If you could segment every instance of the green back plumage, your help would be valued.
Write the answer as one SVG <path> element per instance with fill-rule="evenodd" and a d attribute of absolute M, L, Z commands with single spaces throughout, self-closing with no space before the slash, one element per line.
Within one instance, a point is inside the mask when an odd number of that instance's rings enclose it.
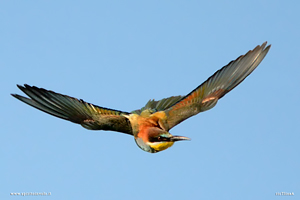
<path fill-rule="evenodd" d="M 174 96 L 167 98 L 162 99 L 158 101 L 155 101 L 153 98 L 152 100 L 150 99 L 145 106 L 140 109 L 132 111 L 131 113 L 137 114 L 140 115 L 144 110 L 148 110 L 152 113 L 153 113 L 167 109 L 182 99 L 184 97 L 179 95 L 180 96 Z"/>

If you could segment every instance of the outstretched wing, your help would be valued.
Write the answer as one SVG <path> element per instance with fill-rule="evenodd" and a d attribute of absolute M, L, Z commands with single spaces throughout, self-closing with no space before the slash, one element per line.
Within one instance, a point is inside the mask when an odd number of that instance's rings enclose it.
<path fill-rule="evenodd" d="M 22 101 L 27 104 L 36 108 L 51 115 L 70 121 L 74 123 L 81 124 L 85 128 L 92 130 L 107 130 L 116 131 L 132 135 L 132 130 L 130 122 L 127 118 L 122 115 L 129 115 L 130 113 L 105 108 L 97 106 L 75 98 L 50 91 L 25 84 L 24 86 L 17 85 L 29 98 L 21 96 L 17 94 L 11 94 L 16 98 Z"/>
<path fill-rule="evenodd" d="M 169 108 L 164 111 L 167 117 L 165 123 L 169 130 L 170 129 L 184 120 L 203 111 L 208 110 L 212 108 L 216 105 L 217 101 L 230 91 L 243 81 L 260 63 L 264 58 L 270 49 L 270 45 L 266 47 L 267 41 L 260 46 L 260 44 L 252 50 L 248 51 L 246 54 L 239 57 L 213 74 L 212 76 L 190 93 Z"/>

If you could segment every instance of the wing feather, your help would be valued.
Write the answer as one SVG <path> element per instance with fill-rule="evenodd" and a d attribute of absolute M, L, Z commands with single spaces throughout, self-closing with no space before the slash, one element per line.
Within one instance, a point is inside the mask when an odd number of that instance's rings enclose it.
<path fill-rule="evenodd" d="M 29 98 L 16 94 L 11 95 L 23 102 L 40 110 L 56 117 L 73 122 L 74 123 L 80 124 L 85 128 L 93 130 L 107 130 L 116 131 L 132 135 L 132 130 L 130 122 L 124 115 L 129 115 L 130 113 L 120 111 L 101 107 L 88 103 L 80 99 L 80 100 L 69 96 L 60 94 L 55 92 L 32 86 L 26 84 L 23 86 L 18 85 L 19 89 L 23 91 Z"/>
<path fill-rule="evenodd" d="M 260 46 L 259 45 L 245 54 L 232 61 L 228 64 L 216 72 L 203 83 L 187 95 L 167 109 L 165 111 L 167 118 L 166 122 L 165 122 L 169 129 L 170 129 L 184 120 L 192 116 L 204 111 L 208 110 L 212 108 L 216 105 L 218 100 L 242 82 L 260 63 L 264 58 L 270 49 L 271 45 L 266 47 L 267 41 Z"/>

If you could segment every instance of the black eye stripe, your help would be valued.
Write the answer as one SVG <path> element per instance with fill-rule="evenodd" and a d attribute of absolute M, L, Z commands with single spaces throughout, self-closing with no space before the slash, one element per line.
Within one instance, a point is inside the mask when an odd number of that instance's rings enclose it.
<path fill-rule="evenodd" d="M 149 138 L 149 142 L 159 142 L 166 141 L 170 141 L 170 138 L 161 136 L 157 136 L 159 137 L 155 137 Z"/>
<path fill-rule="evenodd" d="M 162 141 L 169 141 L 170 139 L 170 138 L 159 136 L 159 140 Z"/>

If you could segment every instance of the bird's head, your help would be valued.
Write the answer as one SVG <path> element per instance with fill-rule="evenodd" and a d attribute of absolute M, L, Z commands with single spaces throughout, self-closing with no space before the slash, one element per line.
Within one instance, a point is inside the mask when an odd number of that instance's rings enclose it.
<path fill-rule="evenodd" d="M 175 143 L 173 142 L 184 140 L 190 140 L 190 138 L 182 136 L 174 136 L 168 132 L 159 128 L 155 127 L 150 127 L 145 130 L 141 132 L 139 132 L 135 138 L 135 140 L 138 146 L 143 150 L 152 153 L 154 153 L 162 151 L 170 147 Z"/>

